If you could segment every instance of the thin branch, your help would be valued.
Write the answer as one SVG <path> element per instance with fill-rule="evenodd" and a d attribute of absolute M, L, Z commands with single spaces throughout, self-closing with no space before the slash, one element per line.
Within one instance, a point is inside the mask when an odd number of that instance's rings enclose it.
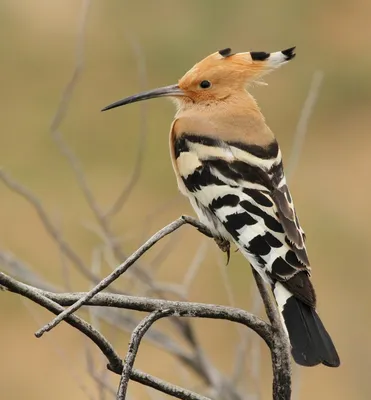
<path fill-rule="evenodd" d="M 267 315 L 271 323 L 273 331 L 273 337 L 270 346 L 273 374 L 273 400 L 289 400 L 291 397 L 291 359 L 290 346 L 287 334 L 284 331 L 278 311 L 274 304 L 272 299 L 264 282 L 258 273 L 252 268 L 255 280 L 263 301 Z"/>
<path fill-rule="evenodd" d="M 66 370 L 75 383 L 78 388 L 83 392 L 85 397 L 90 400 L 95 400 L 94 396 L 91 392 L 91 387 L 87 385 L 82 377 L 82 371 L 78 370 L 74 364 L 70 356 L 66 351 L 64 347 L 66 343 L 57 343 L 50 339 L 49 344 L 50 346 L 57 355 L 64 366 Z M 22 303 L 27 310 L 29 314 L 37 325 L 41 325 L 41 318 L 39 314 L 31 302 L 25 297 L 19 296 Z"/>
<path fill-rule="evenodd" d="M 107 217 L 102 211 L 89 187 L 79 160 L 64 140 L 59 128 L 67 113 L 68 107 L 79 79 L 83 70 L 84 58 L 84 45 L 88 11 L 91 3 L 90 0 L 85 0 L 82 5 L 81 18 L 79 24 L 79 29 L 77 37 L 76 54 L 76 59 L 74 69 L 71 77 L 64 88 L 62 96 L 52 121 L 50 129 L 51 134 L 61 152 L 67 159 L 75 175 L 78 185 L 82 192 L 89 207 L 92 211 L 102 230 L 106 240 L 119 260 L 126 259 L 109 227 L 109 222 Z M 118 200 L 117 207 L 122 207 L 126 197 L 130 194 L 132 188 L 136 182 L 141 166 L 144 148 L 144 144 L 140 143 L 136 167 L 135 167 L 132 179 L 127 188 L 128 190 L 123 192 L 124 198 Z M 131 42 L 137 59 L 141 82 L 145 85 L 146 75 L 144 57 L 139 46 L 135 41 Z M 137 268 L 134 272 L 136 276 L 151 286 L 152 282 L 151 278 L 143 271 Z M 142 122 L 141 137 L 144 141 L 146 134 L 146 114 L 144 108 L 141 117 Z M 89 279 L 95 283 L 99 281 L 88 276 Z"/>
<path fill-rule="evenodd" d="M 52 221 L 50 217 L 45 210 L 40 200 L 28 189 L 11 178 L 4 170 L 0 169 L 0 179 L 9 189 L 23 197 L 29 204 L 31 204 L 37 213 L 47 232 L 54 240 L 57 243 L 61 250 L 83 275 L 93 282 L 99 282 L 99 279 L 92 273 L 79 256 L 72 248 L 67 241 L 65 241 L 60 232 Z"/>
<path fill-rule="evenodd" d="M 314 72 L 312 79 L 310 88 L 306 99 L 303 107 L 301 111 L 300 117 L 296 128 L 294 136 L 294 140 L 289 158 L 288 165 L 286 169 L 286 173 L 287 177 L 291 176 L 294 172 L 296 168 L 301 155 L 304 143 L 305 138 L 308 128 L 309 121 L 317 101 L 322 84 L 324 76 L 323 71 L 319 70 Z"/>
<path fill-rule="evenodd" d="M 205 258 L 207 247 L 208 249 L 208 244 L 207 242 L 203 240 L 198 248 L 188 269 L 183 279 L 182 285 L 184 288 L 184 294 L 188 293 L 191 285 L 195 278 L 198 272 L 202 262 Z"/>
<path fill-rule="evenodd" d="M 69 103 L 72 97 L 75 86 L 81 73 L 83 68 L 84 50 L 85 33 L 86 29 L 87 17 L 91 2 L 90 0 L 83 0 L 80 19 L 78 25 L 78 29 L 76 51 L 76 58 L 75 67 L 71 77 L 64 90 L 59 104 L 56 112 L 52 120 L 51 127 L 51 132 L 56 131 L 59 127 L 64 119 L 67 112 Z"/>
<path fill-rule="evenodd" d="M 140 119 L 139 142 L 136 158 L 132 174 L 129 181 L 109 210 L 105 213 L 104 218 L 110 219 L 115 215 L 120 212 L 125 203 L 128 199 L 139 179 L 141 173 L 145 148 L 148 127 L 147 118 L 147 102 L 141 102 L 140 107 Z M 147 86 L 147 73 L 145 55 L 139 43 L 130 35 L 128 39 L 136 59 L 140 85 L 140 89 L 144 91 Z"/>
<path fill-rule="evenodd" d="M 0 283 L 11 291 L 21 295 L 33 301 L 57 315 L 65 309 L 62 306 L 44 295 L 42 291 L 36 289 L 30 286 L 17 281 L 3 273 L 0 272 Z M 113 369 L 122 367 L 122 361 L 108 341 L 93 327 L 89 323 L 74 315 L 66 317 L 66 322 L 83 333 L 93 341 L 97 345 L 108 360 Z"/>
<path fill-rule="evenodd" d="M 88 374 L 96 381 L 99 393 L 101 394 L 100 398 L 104 397 L 105 391 L 109 392 L 112 396 L 116 396 L 116 388 L 110 385 L 106 378 L 106 373 L 110 371 L 106 367 L 102 372 L 102 374 L 97 373 L 94 364 L 94 360 L 87 342 L 86 345 L 86 349 L 85 353 L 86 357 L 86 366 Z"/>
<path fill-rule="evenodd" d="M 146 336 L 146 340 L 163 350 L 177 357 L 187 364 L 191 362 L 192 358 L 190 354 L 183 349 L 178 343 L 160 330 L 152 329 Z M 120 310 L 110 309 L 105 309 L 97 308 L 96 313 L 101 319 L 110 325 L 124 331 L 131 333 L 132 331 L 137 325 L 139 321 L 131 315 L 124 313 Z M 73 304 L 73 302 L 70 303 L 65 305 Z"/>
<path fill-rule="evenodd" d="M 211 400 L 211 399 L 188 390 L 178 386 L 168 383 L 150 375 L 137 370 L 133 369 L 131 373 L 130 379 L 137 382 L 153 388 L 176 398 L 184 400 Z M 117 370 L 117 374 L 121 374 L 121 370 Z"/>
<path fill-rule="evenodd" d="M 291 396 L 291 361 L 290 346 L 287 335 L 280 336 L 282 335 L 273 334 L 273 341 L 271 349 L 271 353 L 273 374 L 273 383 L 272 388 L 273 396 L 273 400 L 290 400 Z"/>
<path fill-rule="evenodd" d="M 107 368 L 113 372 L 121 375 L 123 367 L 122 361 L 108 341 L 101 334 L 85 321 L 75 315 L 66 317 L 66 322 L 77 329 L 88 337 L 98 346 L 109 362 Z M 185 400 L 210 400 L 210 399 L 164 381 L 135 369 L 133 369 L 131 373 L 130 379 L 163 392 L 177 398 Z M 13 292 L 21 295 L 35 302 L 55 314 L 59 313 L 64 309 L 60 305 L 49 298 L 44 296 L 40 290 L 29 286 L 15 280 L 0 272 L 0 283 Z"/>
<path fill-rule="evenodd" d="M 171 310 L 175 315 L 183 317 L 200 318 L 226 320 L 244 325 L 252 329 L 270 346 L 271 342 L 272 329 L 269 324 L 258 317 L 244 310 L 227 306 L 202 303 L 173 301 L 160 299 L 153 299 L 144 297 L 128 296 L 109 293 L 99 293 L 85 303 L 87 306 L 112 307 L 143 312 L 153 312 L 158 310 L 167 309 Z M 9 291 L 23 295 L 23 290 L 34 291 L 62 306 L 68 306 L 74 304 L 80 299 L 84 297 L 85 293 L 56 293 L 44 291 L 19 282 L 12 278 L 0 272 L 0 284 L 6 287 Z M 22 292 L 18 287 L 19 283 Z"/>
<path fill-rule="evenodd" d="M 260 371 L 261 359 L 261 350 L 258 342 L 258 338 L 252 335 L 252 331 L 249 330 L 244 333 L 243 338 L 237 347 L 236 352 L 235 363 L 232 381 L 236 385 L 242 381 L 244 385 L 245 391 L 248 387 L 245 375 L 247 373 L 246 358 L 248 350 L 250 350 L 249 361 L 249 370 L 254 385 L 257 392 L 255 395 L 257 400 L 260 398 L 259 387 L 260 389 L 259 381 L 261 373 Z M 252 314 L 259 315 L 263 304 L 260 294 L 255 281 L 251 285 L 251 295 L 252 305 L 250 308 Z"/>
<path fill-rule="evenodd" d="M 89 207 L 92 211 L 101 228 L 105 240 L 118 260 L 124 260 L 126 256 L 119 245 L 109 226 L 109 218 L 120 211 L 138 180 L 141 170 L 147 131 L 146 104 L 142 104 L 141 109 L 141 121 L 140 136 L 137 157 L 132 176 L 128 184 L 107 214 L 103 213 L 87 183 L 83 170 L 77 157 L 64 140 L 59 128 L 66 115 L 68 106 L 79 78 L 83 69 L 85 32 L 89 3 L 85 2 L 83 5 L 81 21 L 79 25 L 79 29 L 78 40 L 76 48 L 76 59 L 75 66 L 70 79 L 65 88 L 50 129 L 52 135 L 62 153 L 67 159 L 75 175 L 78 185 L 82 192 Z M 142 87 L 146 86 L 146 71 L 144 54 L 136 41 L 132 39 L 131 43 L 138 63 L 139 77 Z M 158 285 L 155 284 L 151 276 L 139 265 L 131 271 L 138 278 L 145 283 L 157 294 L 161 294 Z M 191 328 L 186 321 L 180 321 L 173 319 L 172 321 L 187 341 L 195 336 L 192 332 Z M 190 345 L 195 346 L 194 340 Z M 93 282 L 97 282 L 96 278 Z"/>
<path fill-rule="evenodd" d="M 267 316 L 272 326 L 277 329 L 281 328 L 281 323 L 277 308 L 274 305 L 268 290 L 265 283 L 257 271 L 253 267 L 252 269 L 253 275 L 255 280 L 263 302 Z"/>
<path fill-rule="evenodd" d="M 11 275 L 15 276 L 20 279 L 25 281 L 29 284 L 48 291 L 59 291 L 61 289 L 45 281 L 45 279 L 41 277 L 28 265 L 14 256 L 13 254 L 7 251 L 0 249 L 0 263 Z"/>
<path fill-rule="evenodd" d="M 171 354 L 201 377 L 206 383 L 210 383 L 210 382 L 203 368 L 199 363 L 197 355 L 194 355 L 187 352 L 166 334 L 154 329 L 147 333 L 146 338 L 155 345 Z M 96 309 L 95 312 L 97 316 L 116 328 L 125 330 L 130 333 L 139 322 L 134 317 L 121 313 L 123 312 L 118 313 L 117 310 L 105 309 L 107 310 Z M 43 280 L 39 279 L 31 270 L 24 274 L 21 269 L 20 273 L 18 269 L 11 268 L 11 274 L 15 273 L 17 278 L 25 279 L 27 283 L 37 286 L 38 288 L 52 292 L 59 292 L 62 290 Z M 1 251 L 0 253 L 0 262 L 1 260 Z M 0 286 L 0 288 L 6 288 Z"/>
<path fill-rule="evenodd" d="M 184 216 L 179 218 L 160 230 L 154 235 L 135 252 L 129 257 L 109 275 L 83 297 L 78 301 L 60 314 L 53 320 L 35 333 L 36 337 L 41 337 L 44 333 L 49 331 L 59 324 L 65 317 L 76 311 L 90 299 L 94 297 L 98 293 L 107 287 L 118 278 L 138 259 L 157 242 L 167 235 L 178 229 L 178 228 L 187 223 L 198 228 L 199 231 L 208 235 L 210 234 L 206 227 L 192 217 Z"/>
<path fill-rule="evenodd" d="M 60 151 L 65 156 L 73 171 L 78 185 L 82 192 L 89 207 L 98 221 L 107 237 L 110 236 L 107 222 L 88 184 L 79 160 L 65 141 L 59 129 L 61 124 L 66 116 L 69 104 L 82 73 L 84 64 L 84 50 L 87 19 L 88 12 L 91 4 L 91 0 L 83 0 L 81 15 L 77 37 L 75 65 L 70 79 L 67 83 L 63 91 L 61 98 L 50 127 L 50 132 Z"/>
<path fill-rule="evenodd" d="M 153 312 L 143 319 L 134 330 L 131 337 L 127 354 L 124 361 L 122 373 L 118 390 L 117 397 L 118 400 L 125 400 L 129 381 L 139 347 L 143 338 L 145 334 L 148 330 L 156 321 L 160 319 L 168 316 L 172 314 L 172 310 L 166 309 L 164 310 L 158 310 Z"/>
<path fill-rule="evenodd" d="M 180 232 L 176 235 L 171 235 L 164 245 L 150 262 L 152 274 L 153 277 L 153 275 L 165 261 L 171 253 L 175 249 L 176 245 L 180 242 L 181 237 Z"/>

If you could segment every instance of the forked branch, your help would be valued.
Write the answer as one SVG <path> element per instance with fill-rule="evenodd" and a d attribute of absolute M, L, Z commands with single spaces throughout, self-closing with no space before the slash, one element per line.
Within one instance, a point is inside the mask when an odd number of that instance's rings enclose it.
<path fill-rule="evenodd" d="M 109 360 L 109 369 L 122 375 L 117 398 L 121 400 L 125 398 L 129 379 L 135 380 L 135 371 L 133 367 L 138 348 L 144 335 L 152 324 L 158 319 L 170 316 L 201 318 L 217 318 L 241 323 L 256 331 L 268 345 L 271 352 L 273 372 L 273 400 L 290 400 L 291 386 L 290 352 L 287 338 L 282 328 L 278 313 L 266 287 L 260 277 L 254 272 L 255 278 L 271 324 L 266 323 L 257 317 L 242 310 L 215 305 L 184 302 L 177 302 L 159 299 L 141 298 L 101 292 L 119 277 L 156 243 L 185 224 L 190 224 L 210 238 L 211 234 L 207 228 L 195 219 L 187 216 L 182 216 L 156 233 L 124 262 L 109 275 L 103 279 L 90 291 L 86 293 L 68 294 L 59 294 L 43 291 L 34 287 L 26 285 L 15 280 L 0 272 L 0 284 L 12 291 L 28 298 L 43 306 L 58 316 L 55 319 L 35 333 L 37 337 L 50 330 L 63 320 L 78 329 L 96 343 Z M 127 356 L 124 365 L 112 347 L 101 334 L 90 325 L 73 314 L 83 305 L 89 305 L 126 308 L 133 310 L 151 312 L 149 316 L 142 321 L 133 332 Z M 203 397 L 191 392 L 190 397 L 182 392 L 185 397 L 174 397 L 189 399 L 199 399 Z M 69 306 L 66 310 L 62 305 Z"/>

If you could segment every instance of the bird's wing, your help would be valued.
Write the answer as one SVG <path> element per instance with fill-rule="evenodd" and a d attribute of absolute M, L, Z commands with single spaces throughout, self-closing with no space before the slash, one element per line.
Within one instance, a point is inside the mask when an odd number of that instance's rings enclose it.
<path fill-rule="evenodd" d="M 208 137 L 184 133 L 174 140 L 173 156 L 178 177 L 196 206 L 210 218 L 215 218 L 214 225 L 221 224 L 252 263 L 263 269 L 269 281 L 279 281 L 287 283 L 289 289 L 306 303 L 314 304 L 315 300 L 313 292 L 307 278 L 310 269 L 304 242 L 304 234 L 300 227 L 284 177 L 280 152 L 276 141 L 266 148 L 234 142 L 227 142 Z"/>

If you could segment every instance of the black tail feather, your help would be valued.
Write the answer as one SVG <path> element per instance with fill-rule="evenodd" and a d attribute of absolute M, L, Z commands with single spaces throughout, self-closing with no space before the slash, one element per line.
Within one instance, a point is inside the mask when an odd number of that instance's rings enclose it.
<path fill-rule="evenodd" d="M 314 366 L 321 363 L 330 367 L 338 367 L 340 364 L 340 360 L 334 345 L 330 337 L 322 323 L 318 315 L 314 309 L 293 296 L 291 296 L 287 301 L 283 308 L 282 314 L 289 336 L 290 341 L 292 348 L 292 355 L 296 363 L 305 366 Z"/>

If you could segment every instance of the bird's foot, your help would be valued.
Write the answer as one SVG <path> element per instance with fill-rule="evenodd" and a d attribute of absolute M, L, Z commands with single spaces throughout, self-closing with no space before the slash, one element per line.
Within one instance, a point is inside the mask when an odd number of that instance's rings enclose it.
<path fill-rule="evenodd" d="M 214 237 L 214 239 L 221 251 L 227 254 L 227 260 L 226 265 L 228 265 L 230 258 L 230 242 L 227 240 L 223 238 L 219 237 Z"/>

